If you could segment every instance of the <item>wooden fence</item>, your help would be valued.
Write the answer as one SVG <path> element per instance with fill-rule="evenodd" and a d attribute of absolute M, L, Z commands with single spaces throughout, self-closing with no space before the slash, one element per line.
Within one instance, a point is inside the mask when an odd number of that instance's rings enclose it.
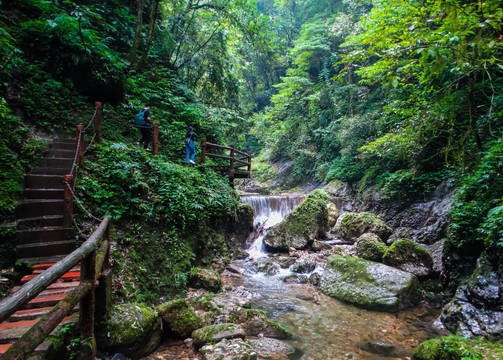
<path fill-rule="evenodd" d="M 207 142 L 207 138 L 202 138 L 202 163 L 205 163 L 207 157 L 211 158 L 228 160 L 230 164 L 220 167 L 232 181 L 235 178 L 250 178 L 251 168 L 251 152 L 248 153 L 235 149 L 234 144 L 229 147 Z M 229 155 L 221 155 L 208 152 L 211 149 L 230 151 Z M 241 169 L 246 166 L 246 170 Z"/>

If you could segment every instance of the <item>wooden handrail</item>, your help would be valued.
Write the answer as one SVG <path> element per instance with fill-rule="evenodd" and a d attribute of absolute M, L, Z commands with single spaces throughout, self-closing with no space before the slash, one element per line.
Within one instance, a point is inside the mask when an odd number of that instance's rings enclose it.
<path fill-rule="evenodd" d="M 81 246 L 66 257 L 58 262 L 24 285 L 15 293 L 0 302 L 0 322 L 4 321 L 17 310 L 29 301 L 34 298 L 48 286 L 54 282 L 76 265 L 93 251 L 96 250 L 98 242 L 105 232 L 111 219 L 107 216 L 103 220 L 97 230 Z"/>
<path fill-rule="evenodd" d="M 204 164 L 206 160 L 206 157 L 216 158 L 218 159 L 229 160 L 229 165 L 227 166 L 227 170 L 226 175 L 230 178 L 232 183 L 235 177 L 239 175 L 238 177 L 243 177 L 243 172 L 249 179 L 251 171 L 251 152 L 246 153 L 242 151 L 235 149 L 235 146 L 233 145 L 229 147 L 211 143 L 208 143 L 204 137 L 201 144 L 202 152 L 202 163 Z M 225 150 L 230 150 L 230 156 L 220 155 L 216 154 L 207 152 L 207 148 L 213 148 Z M 241 171 L 237 173 L 233 170 L 246 166 L 247 168 L 245 172 Z"/>

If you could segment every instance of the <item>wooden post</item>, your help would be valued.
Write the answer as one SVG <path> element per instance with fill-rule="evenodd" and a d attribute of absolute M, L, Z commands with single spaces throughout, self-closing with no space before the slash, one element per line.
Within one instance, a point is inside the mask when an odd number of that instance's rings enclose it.
<path fill-rule="evenodd" d="M 93 285 L 87 293 L 82 299 L 80 305 L 80 313 L 81 345 L 80 359 L 84 360 L 95 359 L 97 347 L 94 335 L 95 303 L 95 285 L 94 287 L 96 276 L 96 250 L 95 250 L 81 262 L 81 282 L 91 281 Z"/>
<path fill-rule="evenodd" d="M 103 106 L 102 102 L 95 101 L 95 109 L 96 113 L 94 119 L 95 131 L 96 137 L 96 141 L 97 143 L 101 143 L 102 139 L 102 124 L 103 118 L 102 116 Z"/>
<path fill-rule="evenodd" d="M 235 145 L 231 145 L 230 156 L 230 171 L 234 171 L 234 165 L 235 149 Z"/>
<path fill-rule="evenodd" d="M 78 146 L 78 162 L 79 166 L 83 166 L 84 156 L 84 149 L 83 145 L 84 139 L 84 126 L 82 125 L 77 125 L 76 128 L 76 142 Z"/>
<path fill-rule="evenodd" d="M 64 184 L 64 214 L 63 223 L 64 227 L 68 228 L 72 227 L 73 205 L 73 198 L 72 191 L 74 184 L 74 175 L 64 175 L 63 180 Z"/>
<path fill-rule="evenodd" d="M 207 147 L 206 142 L 206 138 L 203 138 L 202 141 L 202 159 L 201 163 L 203 164 L 205 163 L 206 153 L 206 149 Z"/>
<path fill-rule="evenodd" d="M 153 136 L 154 154 L 157 155 L 158 155 L 158 144 L 159 130 L 159 126 L 157 122 L 153 122 Z"/>
<path fill-rule="evenodd" d="M 248 173 L 248 178 L 252 177 L 251 176 L 251 151 L 248 151 L 248 165 L 247 169 Z"/>

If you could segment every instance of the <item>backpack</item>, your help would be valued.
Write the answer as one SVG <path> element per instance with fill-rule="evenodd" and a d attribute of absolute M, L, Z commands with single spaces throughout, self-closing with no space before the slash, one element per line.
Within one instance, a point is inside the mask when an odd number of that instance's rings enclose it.
<path fill-rule="evenodd" d="M 146 124 L 146 120 L 144 116 L 146 109 L 142 109 L 139 113 L 135 114 L 134 119 L 134 126 L 139 127 L 144 127 L 148 124 Z"/>

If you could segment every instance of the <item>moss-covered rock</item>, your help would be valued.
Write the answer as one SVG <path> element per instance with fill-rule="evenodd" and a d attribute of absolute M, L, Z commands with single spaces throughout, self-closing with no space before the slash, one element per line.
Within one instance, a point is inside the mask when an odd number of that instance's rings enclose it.
<path fill-rule="evenodd" d="M 456 336 L 448 336 L 429 340 L 419 345 L 414 351 L 412 358 L 412 360 L 456 360 L 467 359 L 492 360 L 503 359 L 503 347 L 499 344 L 481 340 L 469 340 Z"/>
<path fill-rule="evenodd" d="M 268 360 L 283 360 L 296 359 L 300 356 L 296 356 L 298 352 L 293 345 L 281 340 L 264 337 L 252 339 L 251 338 L 250 342 L 257 353 L 259 359 Z"/>
<path fill-rule="evenodd" d="M 333 246 L 327 243 L 327 242 L 316 240 L 314 240 L 311 247 L 313 251 L 317 252 L 325 250 L 330 250 L 332 247 Z"/>
<path fill-rule="evenodd" d="M 316 190 L 311 194 L 291 213 L 277 226 L 267 233 L 264 239 L 264 245 L 268 251 L 279 252 L 287 252 L 289 248 L 303 249 L 311 245 L 313 241 L 324 237 L 328 229 L 328 215 L 327 204 L 328 196 L 323 190 Z"/>
<path fill-rule="evenodd" d="M 392 229 L 388 226 L 374 214 L 368 212 L 356 213 L 348 213 L 343 216 L 341 223 L 336 232 L 340 238 L 346 241 L 355 242 L 359 237 L 365 233 L 372 233 L 377 235 L 381 240 L 386 241 L 392 233 Z"/>
<path fill-rule="evenodd" d="M 131 358 L 136 359 L 151 353 L 160 344 L 162 332 L 161 325 L 161 321 L 157 313 L 143 304 L 120 304 L 113 307 L 110 312 L 108 318 L 96 326 L 96 339 L 99 350 L 114 352 L 120 352 Z"/>
<path fill-rule="evenodd" d="M 419 284 L 417 278 L 412 274 L 381 264 L 353 257 L 333 256 L 328 261 L 320 282 L 320 288 L 323 293 L 336 298 L 368 309 L 382 311 L 396 311 L 412 305 L 417 302 L 419 294 L 417 290 Z"/>
<path fill-rule="evenodd" d="M 409 239 L 401 239 L 394 242 L 387 250 L 383 257 L 383 263 L 390 266 L 412 273 L 419 277 L 425 277 L 431 275 L 433 268 L 433 260 L 430 254 L 423 248 Z"/>
<path fill-rule="evenodd" d="M 220 275 L 216 272 L 212 270 L 208 269 L 200 268 L 193 268 L 190 273 L 189 282 L 190 286 L 197 288 L 201 288 L 213 292 L 217 292 L 221 289 L 222 285 L 222 281 Z"/>
<path fill-rule="evenodd" d="M 309 254 L 309 255 L 298 260 L 291 266 L 291 271 L 295 273 L 299 273 L 303 274 L 313 272 L 316 267 L 316 266 L 319 261 L 318 256 L 315 254 Z"/>
<path fill-rule="evenodd" d="M 243 250 L 247 248 L 246 240 L 250 234 L 253 230 L 254 220 L 254 211 L 252 206 L 248 204 L 241 203 L 237 208 L 234 216 L 230 218 L 227 225 L 226 238 L 227 243 L 230 249 L 235 252 L 239 249 Z"/>
<path fill-rule="evenodd" d="M 224 339 L 233 339 L 237 338 L 244 339 L 245 335 L 244 329 L 240 326 L 235 324 L 229 323 L 222 323 L 224 324 L 219 324 L 207 326 L 196 330 L 192 333 L 193 343 L 196 348 L 199 348 L 209 343 L 215 343 L 220 341 Z"/>
<path fill-rule="evenodd" d="M 180 299 L 161 304 L 155 308 L 158 313 L 171 332 L 183 338 L 188 337 L 195 330 L 202 326 L 205 321 L 197 315 L 194 309 L 188 301 L 183 299 Z"/>
<path fill-rule="evenodd" d="M 377 262 L 383 262 L 383 257 L 387 249 L 387 247 L 376 234 L 366 233 L 359 237 L 357 241 L 356 250 L 357 256 L 366 260 Z"/>
<path fill-rule="evenodd" d="M 339 212 L 336 205 L 333 203 L 329 203 L 327 204 L 328 218 L 328 225 L 330 228 L 334 227 L 336 223 L 339 216 Z"/>
<path fill-rule="evenodd" d="M 229 319 L 233 322 L 238 323 L 244 329 L 246 336 L 257 336 L 261 334 L 266 337 L 281 339 L 286 339 L 291 338 L 291 334 L 283 327 L 278 323 L 273 321 L 268 318 L 263 310 L 253 309 L 241 309 L 231 312 Z"/>
<path fill-rule="evenodd" d="M 272 258 L 267 258 L 269 259 L 254 262 L 253 265 L 255 269 L 259 272 L 265 273 L 265 274 L 269 276 L 273 276 L 279 273 L 280 267 Z"/>
<path fill-rule="evenodd" d="M 206 345 L 199 350 L 203 357 L 203 360 L 257 360 L 257 353 L 250 342 L 239 339 L 228 340 L 225 339 L 214 345 Z"/>

